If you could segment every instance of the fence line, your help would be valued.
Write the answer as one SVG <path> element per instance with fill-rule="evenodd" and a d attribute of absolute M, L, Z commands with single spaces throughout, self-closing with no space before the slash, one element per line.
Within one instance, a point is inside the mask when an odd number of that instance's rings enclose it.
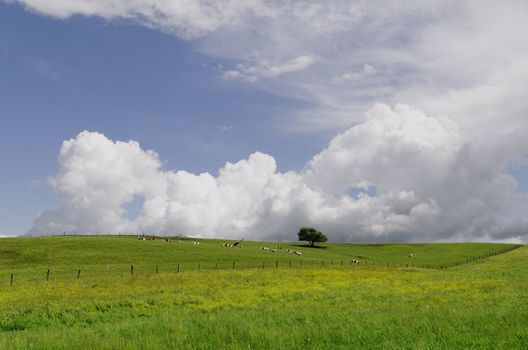
<path fill-rule="evenodd" d="M 403 264 L 399 264 L 387 262 L 377 262 L 377 266 L 391 268 L 416 268 L 441 270 L 474 262 L 480 260 L 485 259 L 512 251 L 520 247 L 521 244 L 498 251 L 494 251 L 481 254 L 477 256 L 473 256 L 460 260 L 445 264 L 425 264 L 427 263 L 415 264 L 407 263 Z M 368 269 L 368 261 L 366 260 L 358 264 L 352 263 L 345 265 L 343 259 L 338 266 L 332 259 L 329 265 L 326 260 L 321 260 L 320 265 L 315 260 L 311 260 L 310 266 L 313 268 L 337 268 L 339 269 L 351 267 L 362 268 Z M 178 273 L 186 271 L 195 271 L 212 270 L 213 263 L 211 263 L 211 269 L 203 269 L 203 262 L 185 263 L 185 265 L 178 262 L 174 271 Z M 261 268 L 254 262 L 248 262 L 245 264 L 240 262 L 232 261 L 231 268 L 233 270 L 237 269 L 242 270 Z M 284 263 L 279 265 L 279 260 L 275 260 L 275 268 L 303 268 L 303 261 L 301 258 L 296 264 L 292 264 L 292 260 L 289 260 L 287 265 Z M 37 281 L 33 274 L 30 274 L 31 277 L 26 280 L 19 277 L 15 280 L 15 271 L 10 273 L 10 285 L 14 287 L 16 281 Z M 44 276 L 46 282 L 53 281 L 52 274 L 52 269 L 48 268 Z M 228 266 L 225 262 L 223 267 L 218 263 L 214 263 L 214 270 L 229 270 Z M 130 265 L 130 277 L 134 278 L 136 270 L 134 265 Z M 81 267 L 75 270 L 77 280 L 81 280 Z M 56 269 L 53 275 L 61 277 L 67 276 L 65 272 L 59 273 Z M 154 270 L 156 276 L 159 272 L 159 264 L 156 264 Z M 266 260 L 262 260 L 261 269 L 266 269 Z M 110 266 L 106 264 L 106 276 L 110 271 Z M 370 264 L 376 267 L 376 261 L 371 261 Z M 140 269 L 139 272 L 152 271 L 152 270 Z M 184 266 L 191 268 L 188 270 L 184 270 Z M 112 270 L 115 271 L 121 271 L 121 276 L 124 270 Z M 93 276 L 89 272 L 86 276 Z M 166 272 L 171 272 L 169 268 Z"/>

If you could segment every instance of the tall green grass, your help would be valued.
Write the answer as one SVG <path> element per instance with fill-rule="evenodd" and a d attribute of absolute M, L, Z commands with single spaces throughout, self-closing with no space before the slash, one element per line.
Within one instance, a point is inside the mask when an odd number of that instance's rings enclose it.
<path fill-rule="evenodd" d="M 12 287 L 4 280 L 0 288 L 0 349 L 261 349 L 344 349 L 357 348 L 382 349 L 524 349 L 528 343 L 528 314 L 527 247 L 441 270 L 405 266 L 410 251 L 429 264 L 448 263 L 513 246 L 479 244 L 439 245 L 328 245 L 326 249 L 303 249 L 303 259 L 315 262 L 357 258 L 371 262 L 365 265 L 294 265 L 290 268 L 286 263 L 291 258 L 284 252 L 279 268 L 259 266 L 266 253 L 257 248 L 268 243 L 246 242 L 246 248 L 238 250 L 219 247 L 219 242 L 204 241 L 198 246 L 136 241 L 130 238 L 98 237 L 57 237 L 0 241 L 2 251 L 12 251 L 11 259 L 0 254 L 0 272 L 5 274 L 18 268 L 27 272 L 26 278 L 18 278 Z M 176 263 L 222 262 L 228 266 L 233 257 L 235 253 L 240 262 L 261 262 L 253 267 L 192 270 L 161 269 L 157 275 L 152 268 L 142 270 L 139 266 L 172 266 Z M 72 274 L 54 276 L 47 283 L 42 272 L 48 265 L 73 270 L 80 265 L 94 270 L 78 279 Z M 139 270 L 131 277 L 128 268 L 132 257 Z M 106 272 L 106 265 L 123 267 L 123 272 Z M 41 257 L 28 262 L 32 249 Z M 63 251 L 64 245 L 70 245 L 70 253 Z M 10 262 L 12 258 L 19 259 L 17 264 Z M 34 242 L 42 242 L 39 248 Z"/>

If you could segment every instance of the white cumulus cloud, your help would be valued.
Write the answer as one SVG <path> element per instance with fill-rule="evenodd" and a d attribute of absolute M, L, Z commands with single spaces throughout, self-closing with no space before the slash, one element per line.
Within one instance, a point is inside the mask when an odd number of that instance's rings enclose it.
<path fill-rule="evenodd" d="M 449 239 L 471 239 L 487 234 L 486 227 L 498 224 L 497 217 L 513 199 L 514 179 L 504 173 L 502 164 L 479 161 L 485 154 L 475 148 L 456 123 L 446 117 L 432 117 L 405 105 L 397 105 L 393 108 L 383 104 L 377 104 L 368 111 L 365 121 L 334 137 L 326 148 L 316 155 L 299 171 L 279 172 L 273 156 L 257 152 L 235 163 L 225 163 L 216 176 L 209 173 L 193 174 L 183 170 L 164 170 L 157 153 L 143 150 L 136 141 L 112 141 L 100 133 L 84 131 L 75 138 L 64 142 L 60 150 L 58 173 L 49 180 L 63 204 L 58 210 L 45 212 L 36 219 L 29 233 L 40 234 L 63 232 L 91 233 L 144 232 L 163 234 L 182 234 L 196 236 L 259 239 L 294 239 L 298 227 L 306 225 L 317 227 L 329 235 L 332 240 L 349 241 L 399 240 L 410 241 Z M 126 205 L 138 197 L 144 199 L 142 210 L 136 217 L 130 218 L 126 215 Z M 508 227 L 504 232 L 519 232 Z M 367 188 L 375 188 L 375 193 L 370 193 Z"/>

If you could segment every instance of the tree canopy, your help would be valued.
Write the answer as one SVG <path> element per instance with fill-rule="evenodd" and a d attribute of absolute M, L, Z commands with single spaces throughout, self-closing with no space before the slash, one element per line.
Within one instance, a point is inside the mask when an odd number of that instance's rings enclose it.
<path fill-rule="evenodd" d="M 315 246 L 316 241 L 317 242 L 325 242 L 327 241 L 327 237 L 321 232 L 313 228 L 308 227 L 304 227 L 299 230 L 298 235 L 298 240 L 301 241 L 308 241 L 311 247 Z"/>

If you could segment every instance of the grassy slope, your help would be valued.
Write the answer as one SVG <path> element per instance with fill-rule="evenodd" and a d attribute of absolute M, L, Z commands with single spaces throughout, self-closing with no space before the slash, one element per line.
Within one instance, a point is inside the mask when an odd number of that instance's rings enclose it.
<path fill-rule="evenodd" d="M 131 263 L 137 273 L 153 272 L 158 264 L 160 271 L 175 271 L 179 263 L 181 271 L 196 270 L 199 263 L 201 269 L 222 269 L 231 268 L 234 261 L 236 268 L 262 267 L 263 260 L 268 267 L 275 266 L 276 262 L 281 266 L 300 265 L 302 260 L 304 265 L 340 264 L 343 259 L 345 264 L 352 259 L 358 259 L 364 263 L 399 265 L 434 266 L 448 265 L 486 254 L 511 249 L 514 245 L 480 243 L 446 244 L 324 244 L 323 248 L 307 248 L 300 243 L 254 242 L 243 242 L 245 248 L 220 248 L 220 240 L 200 240 L 201 244 L 197 246 L 192 245 L 190 240 L 185 240 L 181 243 L 167 244 L 161 240 L 153 241 L 138 241 L 135 237 L 96 236 L 47 237 L 7 239 L 0 240 L 0 286 L 5 283 L 11 272 L 15 273 L 17 281 L 32 278 L 42 279 L 49 267 L 53 277 L 63 278 L 75 276 L 77 269 L 81 269 L 83 275 L 93 275 L 129 273 Z M 283 248 L 275 253 L 260 250 L 261 246 L 274 247 L 279 245 Z M 302 257 L 285 253 L 288 247 L 302 252 Z M 407 257 L 410 252 L 417 253 L 415 258 Z"/>
<path fill-rule="evenodd" d="M 18 280 L 13 287 L 0 285 L 0 348 L 23 349 L 32 347 L 49 349 L 64 348 L 266 348 L 323 349 L 376 348 L 385 349 L 414 348 L 418 349 L 523 348 L 528 342 L 528 316 L 526 268 L 528 261 L 528 247 L 523 247 L 508 253 L 444 270 L 412 268 L 388 268 L 384 265 L 352 267 L 314 268 L 308 266 L 276 269 L 253 269 L 216 271 L 141 273 L 132 278 L 124 273 L 87 275 L 79 280 L 57 277 L 48 283 L 42 280 Z M 260 261 L 264 252 L 258 250 L 259 243 L 252 249 L 236 251 L 218 248 L 216 242 L 202 243 L 200 247 L 188 246 L 178 256 L 179 247 L 122 238 L 57 238 L 29 240 L 42 243 L 41 248 L 16 240 L 1 241 L 1 252 L 11 251 L 11 259 L 0 253 L 0 272 L 23 266 L 29 275 L 49 264 L 71 266 L 91 263 L 94 272 L 105 263 L 122 264 L 117 258 L 119 252 L 127 259 L 136 258 L 147 266 L 161 260 L 169 265 L 177 261 L 232 261 L 232 253 L 248 259 L 252 256 Z M 328 249 L 306 250 L 303 259 L 319 260 L 325 253 L 328 259 L 361 255 L 376 261 L 388 259 L 401 263 L 406 262 L 409 246 L 328 245 Z M 411 245 L 418 257 L 428 254 L 432 262 L 438 262 L 451 252 L 454 261 L 466 255 L 474 256 L 504 246 L 478 245 Z M 70 258 L 54 245 L 79 245 L 80 241 L 85 248 L 85 256 L 70 250 Z M 42 253 L 31 261 L 30 248 Z M 16 255 L 19 263 L 14 267 L 10 261 Z M 129 243 L 142 252 L 132 252 Z M 204 249 L 199 255 L 193 248 Z"/>

